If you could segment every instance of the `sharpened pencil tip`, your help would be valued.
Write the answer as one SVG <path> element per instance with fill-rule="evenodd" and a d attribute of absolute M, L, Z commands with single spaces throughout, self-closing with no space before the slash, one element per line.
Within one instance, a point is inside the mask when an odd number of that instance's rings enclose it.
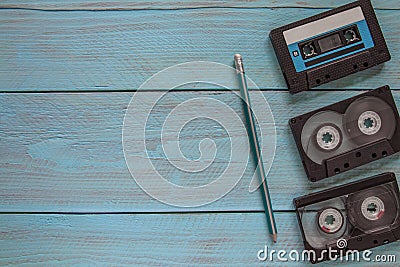
<path fill-rule="evenodd" d="M 273 234 L 272 236 L 273 238 L 273 242 L 276 243 L 277 241 L 277 234 Z"/>

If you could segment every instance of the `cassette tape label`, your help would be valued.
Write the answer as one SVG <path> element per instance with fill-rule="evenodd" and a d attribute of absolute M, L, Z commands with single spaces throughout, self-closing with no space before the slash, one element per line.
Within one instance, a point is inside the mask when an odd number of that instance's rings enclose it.
<path fill-rule="evenodd" d="M 361 7 L 358 7 L 297 27 L 287 31 L 283 32 L 284 37 L 294 65 L 297 72 L 301 72 L 345 57 L 368 49 L 374 47 L 373 39 L 362 11 Z"/>
<path fill-rule="evenodd" d="M 295 43 L 329 32 L 346 25 L 354 24 L 355 22 L 365 20 L 361 7 L 356 7 L 327 17 L 322 19 L 317 20 L 291 29 L 283 32 L 284 37 L 287 44 L 288 45 Z"/>

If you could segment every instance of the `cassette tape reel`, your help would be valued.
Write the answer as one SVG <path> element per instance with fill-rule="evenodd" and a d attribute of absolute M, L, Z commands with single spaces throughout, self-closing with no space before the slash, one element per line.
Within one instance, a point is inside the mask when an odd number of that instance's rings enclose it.
<path fill-rule="evenodd" d="M 370 162 L 393 154 L 400 151 L 400 118 L 394 100 L 389 87 L 385 86 L 312 112 L 294 118 L 289 121 L 308 179 L 314 182 L 351 169 Z"/>
<path fill-rule="evenodd" d="M 400 199 L 398 185 L 394 173 L 385 173 L 380 175 L 369 178 L 352 183 L 294 199 L 297 215 L 303 238 L 305 248 L 315 252 L 315 257 L 310 259 L 313 263 L 331 259 L 331 254 L 324 252 L 330 248 L 335 251 L 335 255 L 343 255 L 340 251 L 356 250 L 360 251 L 378 246 L 395 241 L 400 239 Z"/>
<path fill-rule="evenodd" d="M 290 92 L 297 93 L 329 82 L 366 69 L 390 60 L 390 54 L 372 6 L 369 0 L 360 0 L 349 4 L 309 18 L 275 29 L 270 32 L 270 38 Z"/>

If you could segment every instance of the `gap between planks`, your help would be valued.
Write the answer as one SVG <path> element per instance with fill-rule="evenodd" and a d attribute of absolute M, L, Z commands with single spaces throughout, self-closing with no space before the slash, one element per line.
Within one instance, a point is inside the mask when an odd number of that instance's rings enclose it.
<path fill-rule="evenodd" d="M 139 92 L 143 93 L 160 92 L 166 92 L 162 89 L 154 89 L 138 90 L 134 89 L 132 90 L 79 90 L 80 91 L 72 90 L 56 90 L 52 91 L 42 90 L 34 91 L 30 90 L 18 91 L 20 90 L 12 91 L 0 91 L 0 93 L 13 94 L 62 94 L 66 93 L 70 94 L 91 93 L 134 93 Z M 209 88 L 205 89 L 172 89 L 167 92 L 208 92 L 223 93 L 235 91 L 240 91 L 240 89 L 230 89 Z M 347 89 L 339 89 L 313 89 L 299 93 L 298 95 L 303 94 L 314 92 L 358 92 L 361 94 L 362 92 L 374 90 L 374 89 L 357 88 Z M 259 91 L 266 92 L 285 92 L 289 93 L 288 89 L 259 89 Z M 400 89 L 395 88 L 391 88 L 392 91 L 399 91 Z M 251 91 L 255 91 L 256 90 L 248 89 Z"/>
<path fill-rule="evenodd" d="M 35 214 L 42 215 L 135 215 L 158 214 L 162 215 L 165 214 L 172 214 L 170 215 L 177 214 L 252 214 L 263 213 L 266 211 L 260 210 L 232 210 L 208 211 L 204 210 L 202 211 L 154 211 L 132 212 L 111 212 L 113 211 L 107 212 L 45 212 L 35 211 L 25 212 L 27 211 L 21 212 L 0 212 L 0 216 L 3 215 L 37 215 Z M 294 213 L 296 210 L 275 210 L 274 213 Z"/>
<path fill-rule="evenodd" d="M 289 6 L 260 6 L 250 7 L 228 6 L 211 6 L 189 7 L 185 7 L 147 8 L 121 8 L 121 7 L 97 9 L 63 9 L 61 8 L 57 9 L 33 8 L 12 6 L 8 7 L 6 6 L 0 7 L 0 11 L 3 10 L 23 10 L 28 11 L 51 12 L 96 12 L 119 11 L 123 11 L 127 12 L 132 11 L 177 11 L 194 10 L 217 9 L 239 9 L 243 10 L 266 9 L 294 9 L 292 8 L 301 9 L 306 9 L 321 10 L 332 9 L 336 6 L 319 6 L 321 7 L 313 6 Z M 400 10 L 400 8 L 381 8 L 378 7 L 373 10 L 394 10 L 392 11 Z"/>

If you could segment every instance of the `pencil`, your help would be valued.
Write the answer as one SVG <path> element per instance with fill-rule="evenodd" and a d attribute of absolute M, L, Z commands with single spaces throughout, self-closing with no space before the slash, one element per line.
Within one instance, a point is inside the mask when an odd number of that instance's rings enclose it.
<path fill-rule="evenodd" d="M 251 104 L 248 91 L 245 73 L 244 69 L 243 64 L 242 56 L 239 54 L 235 54 L 234 59 L 237 72 L 240 83 L 240 89 L 242 97 L 244 104 L 244 111 L 246 119 L 248 136 L 250 145 L 255 162 L 257 162 L 257 170 L 261 184 L 261 191 L 267 219 L 269 231 L 272 236 L 273 241 L 276 243 L 277 241 L 277 230 L 274 216 L 269 192 L 267 184 L 265 171 L 263 163 L 261 151 L 257 136 L 255 120 L 254 115 L 251 108 Z"/>

